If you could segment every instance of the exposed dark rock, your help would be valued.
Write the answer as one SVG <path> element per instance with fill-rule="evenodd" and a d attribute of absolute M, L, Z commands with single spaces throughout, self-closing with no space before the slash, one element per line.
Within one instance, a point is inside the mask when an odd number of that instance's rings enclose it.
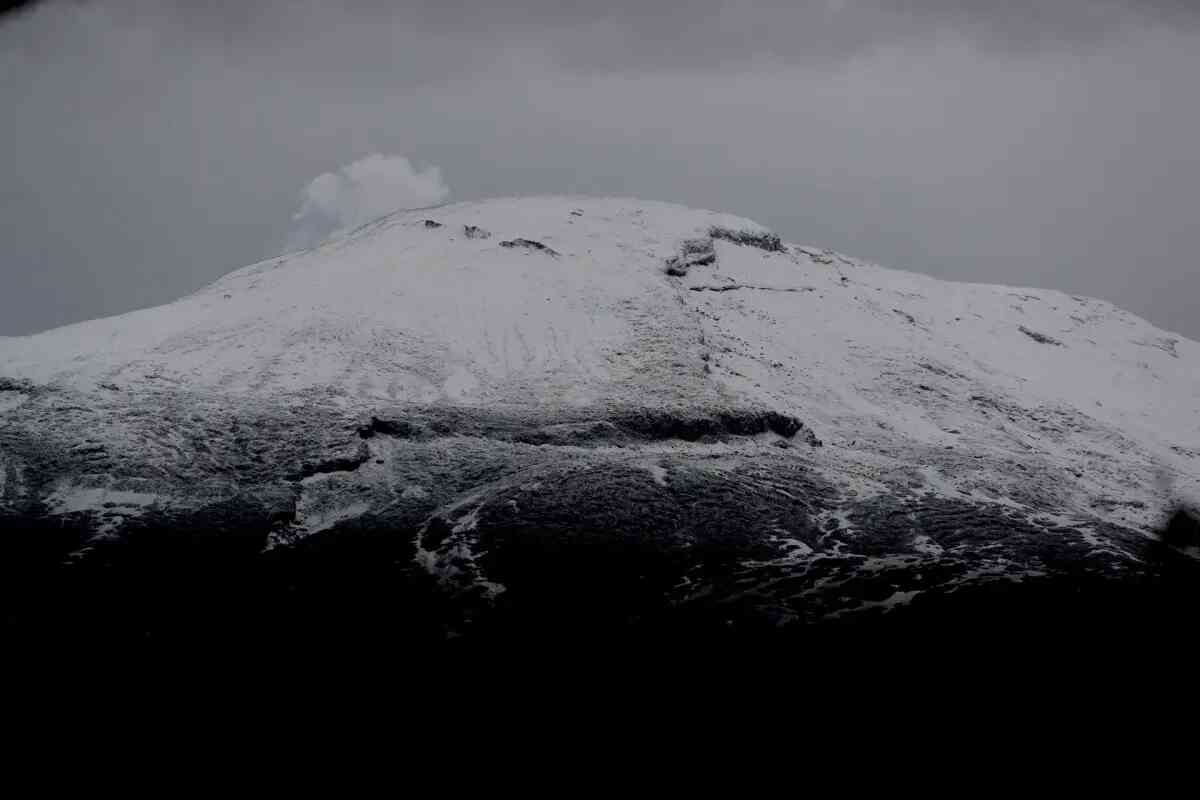
<path fill-rule="evenodd" d="M 770 252 L 785 252 L 785 248 L 779 236 L 773 233 L 748 230 L 735 230 L 714 225 L 709 231 L 709 235 L 714 239 L 722 239 L 739 245 L 755 247 Z"/>
<path fill-rule="evenodd" d="M 380 435 L 408 439 L 421 435 L 423 431 L 420 426 L 404 420 L 385 420 L 372 416 L 369 423 L 356 429 L 360 438 L 367 439 Z"/>
<path fill-rule="evenodd" d="M 307 462 L 302 465 L 298 475 L 301 480 L 315 475 L 336 472 L 348 472 L 356 470 L 371 458 L 370 451 L 365 443 L 361 443 L 352 455 L 338 456 L 316 462 Z"/>
<path fill-rule="evenodd" d="M 791 438 L 801 431 L 807 430 L 802 422 L 793 417 L 772 411 L 728 411 L 707 415 L 697 415 L 665 410 L 647 410 L 624 412 L 615 417 L 616 424 L 620 427 L 642 437 L 653 439 L 680 439 L 686 441 L 696 441 L 706 437 L 737 436 L 750 436 L 768 432 L 773 432 L 786 438 Z M 820 446 L 819 440 L 808 431 L 809 444 Z"/>
<path fill-rule="evenodd" d="M 434 229 L 443 227 L 443 224 L 434 220 L 430 219 L 423 220 L 424 227 L 428 229 Z"/>
<path fill-rule="evenodd" d="M 926 362 L 918 362 L 918 366 L 924 369 L 940 376 L 955 379 L 961 379 L 962 376 L 940 366 Z"/>
<path fill-rule="evenodd" d="M 1172 337 L 1155 337 L 1150 339 L 1133 342 L 1136 344 L 1161 350 L 1176 359 L 1180 358 L 1177 348 L 1180 339 Z"/>
<path fill-rule="evenodd" d="M 690 286 L 688 290 L 698 292 L 709 291 L 717 293 L 741 290 L 747 290 L 792 293 L 809 292 L 815 291 L 814 287 L 773 287 L 734 283 L 729 284 Z"/>
<path fill-rule="evenodd" d="M 33 391 L 35 387 L 33 383 L 27 380 L 0 376 L 0 391 L 10 391 L 28 393 Z"/>
<path fill-rule="evenodd" d="M 556 256 L 560 255 L 557 251 L 540 242 L 533 240 L 521 238 L 517 238 L 512 240 L 501 241 L 500 246 L 508 248 L 522 248 L 532 250 L 540 251 L 552 256 Z"/>
<path fill-rule="evenodd" d="M 692 267 L 713 265 L 716 261 L 716 252 L 711 238 L 685 240 L 680 246 L 679 254 L 668 259 L 665 263 L 665 269 L 668 275 L 679 277 L 685 276 Z"/>
<path fill-rule="evenodd" d="M 536 445 L 562 445 L 585 446 L 595 444 L 611 444 L 625 438 L 621 430 L 609 421 L 591 421 L 579 423 L 570 423 L 541 427 L 531 431 L 521 431 L 512 436 L 512 441 Z"/>
<path fill-rule="evenodd" d="M 1052 337 L 1027 328 L 1024 326 L 1018 326 L 1020 331 L 1031 338 L 1040 343 L 1058 346 L 1064 346 L 1062 342 Z"/>
<path fill-rule="evenodd" d="M 720 227 L 712 227 L 707 238 L 688 239 L 681 243 L 678 255 L 668 258 L 665 263 L 665 270 L 668 275 L 679 277 L 685 276 L 692 267 L 713 265 L 717 259 L 714 243 L 714 239 L 722 239 L 736 244 L 755 247 L 771 252 L 783 252 L 785 248 L 777 235 L 750 231 L 737 231 Z"/>
<path fill-rule="evenodd" d="M 84 517 L 0 516 L 6 550 L 0 565 L 9 644 L 44 638 L 120 649 L 131 644 L 198 643 L 230 652 L 246 647 L 385 640 L 398 648 L 446 646 L 447 630 L 467 642 L 508 642 L 515 636 L 538 642 L 670 636 L 717 644 L 733 636 L 773 642 L 807 641 L 847 625 L 848 642 L 864 642 L 889 632 L 991 636 L 1005 646 L 1028 642 L 1037 630 L 1074 632 L 1090 625 L 1110 638 L 1145 622 L 1166 628 L 1182 621 L 1195 598 L 1195 567 L 1132 531 L 1094 530 L 1114 547 L 1097 550 L 1078 526 L 1041 527 L 1019 510 L 975 501 L 893 496 L 850 500 L 785 447 L 713 472 L 702 449 L 655 457 L 661 480 L 621 455 L 555 470 L 553 447 L 524 462 L 519 440 L 487 461 L 490 446 L 470 436 L 455 436 L 453 447 L 410 434 L 426 423 L 374 420 L 365 427 L 374 436 L 398 435 L 457 498 L 467 491 L 475 498 L 464 511 L 446 511 L 445 499 L 375 511 L 283 548 L 262 552 L 269 535 L 295 522 L 294 488 L 242 490 L 196 511 L 153 511 L 129 522 L 120 538 L 95 544 L 89 559 L 69 569 L 57 565 L 89 536 Z M 767 410 L 696 415 L 624 415 L 542 428 L 554 444 L 570 444 L 575 434 L 610 438 L 624 430 L 646 438 L 699 438 L 773 433 L 792 438 L 807 430 L 798 419 Z M 1197 542 L 1196 522 L 1185 516 L 1165 538 L 1180 549 Z M 459 577 L 440 581 L 416 560 L 417 545 Z M 316 463 L 310 473 L 345 471 L 356 459 L 342 457 Z M 492 600 L 481 595 L 474 582 L 487 580 L 505 588 Z M 519 422 L 475 422 L 476 430 L 518 430 Z M 442 421 L 447 430 L 471 430 L 467 416 Z M 463 461 L 443 464 L 455 452 L 468 452 Z"/>
<path fill-rule="evenodd" d="M 452 535 L 452 526 L 443 518 L 435 515 L 427 524 L 421 534 L 421 547 L 427 550 L 436 550 Z"/>
<path fill-rule="evenodd" d="M 487 239 L 491 237 L 491 233 L 483 228 L 473 225 L 464 225 L 464 233 L 467 238 L 472 239 Z"/>
<path fill-rule="evenodd" d="M 1200 547 L 1200 517 L 1189 511 L 1181 508 L 1173 513 L 1161 536 L 1164 543 L 1172 547 L 1181 548 L 1189 548 Z"/>

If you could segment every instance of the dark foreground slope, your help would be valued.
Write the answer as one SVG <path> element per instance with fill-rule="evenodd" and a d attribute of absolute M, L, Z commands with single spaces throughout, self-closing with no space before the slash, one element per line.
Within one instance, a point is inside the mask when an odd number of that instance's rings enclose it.
<path fill-rule="evenodd" d="M 1138 566 L 1118 572 L 1067 552 L 1051 562 L 1042 548 L 1010 549 L 1003 560 L 1022 573 L 1036 560 L 1044 574 L 981 581 L 982 560 L 933 557 L 906 560 L 900 551 L 903 535 L 882 516 L 860 535 L 875 540 L 870 554 L 846 552 L 844 539 L 802 567 L 780 563 L 745 531 L 755 508 L 728 514 L 713 506 L 686 537 L 667 518 L 679 510 L 628 493 L 591 498 L 598 505 L 634 504 L 636 511 L 600 522 L 587 497 L 571 496 L 568 513 L 559 504 L 513 519 L 480 521 L 481 560 L 507 588 L 497 596 L 439 578 L 422 567 L 417 548 L 433 534 L 422 524 L 368 514 L 290 547 L 262 550 L 279 519 L 236 501 L 181 520 L 150 520 L 125 537 L 96 546 L 85 558 L 72 558 L 88 531 L 63 522 L 5 518 L 3 568 L 4 649 L 19 660 L 59 653 L 114 659 L 166 656 L 273 660 L 369 657 L 398 667 L 486 657 L 655 655 L 690 653 L 716 659 L 779 656 L 798 667 L 868 657 L 917 663 L 970 657 L 1032 666 L 1050 658 L 1156 659 L 1190 650 L 1200 607 L 1200 570 L 1179 548 L 1196 543 L 1197 523 L 1181 511 L 1162 534 L 1137 550 Z M 931 532 L 945 513 L 961 517 L 955 534 L 969 546 L 1021 538 L 1021 522 L 961 506 L 909 522 Z M 915 593 L 907 604 L 886 604 L 898 591 Z M 885 568 L 877 559 L 880 542 L 891 542 Z"/>

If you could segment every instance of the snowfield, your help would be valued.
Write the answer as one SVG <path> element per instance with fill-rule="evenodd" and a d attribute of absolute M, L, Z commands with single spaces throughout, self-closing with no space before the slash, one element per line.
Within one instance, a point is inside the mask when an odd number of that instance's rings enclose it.
<path fill-rule="evenodd" d="M 643 553 L 650 542 L 670 604 L 746 602 L 777 624 L 856 612 L 889 613 L 926 594 L 994 580 L 1017 581 L 1065 572 L 1115 576 L 1136 572 L 1155 533 L 1177 507 L 1200 505 L 1200 345 L 1098 300 L 1043 290 L 949 282 L 874 265 L 816 247 L 783 243 L 751 220 L 663 203 L 579 197 L 537 197 L 463 203 L 393 214 L 315 248 L 246 267 L 173 304 L 0 341 L 0 510 L 13 525 L 52 519 L 78 527 L 77 559 L 133 530 L 180 527 L 187 519 L 261 529 L 261 551 L 276 551 L 353 527 L 386 527 L 411 541 L 413 566 L 488 606 L 505 596 L 510 582 L 533 581 L 530 597 L 564 588 L 544 575 L 622 569 L 596 555 L 548 562 L 547 540 L 577 542 L 576 525 L 610 532 L 619 548 Z M 877 588 L 846 593 L 835 588 L 864 579 Z"/>

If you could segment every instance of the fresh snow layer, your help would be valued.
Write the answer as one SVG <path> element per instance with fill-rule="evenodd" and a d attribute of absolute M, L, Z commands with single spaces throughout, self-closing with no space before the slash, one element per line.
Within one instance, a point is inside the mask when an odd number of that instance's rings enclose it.
<path fill-rule="evenodd" d="M 200 292 L 165 306 L 66 327 L 36 336 L 3 340 L 0 346 L 0 374 L 68 384 L 162 382 L 241 393 L 267 394 L 333 387 L 351 396 L 423 403 L 446 401 L 463 404 L 554 402 L 585 404 L 611 399 L 621 390 L 638 395 L 651 383 L 660 394 L 686 396 L 715 392 L 700 376 L 696 321 L 661 271 L 661 260 L 673 253 L 678 242 L 715 224 L 750 226 L 748 222 L 718 214 L 699 214 L 675 206 L 612 200 L 575 203 L 586 208 L 584 216 L 571 215 L 561 199 L 531 199 L 468 204 L 394 215 L 309 251 L 254 265 L 230 274 Z M 561 255 L 500 244 L 519 237 L 543 242 Z M 466 225 L 477 225 L 493 234 L 488 240 L 467 238 Z M 434 216 L 444 227 L 428 229 L 423 221 Z"/>
<path fill-rule="evenodd" d="M 170 304 L 23 337 L 0 338 L 0 376 L 79 389 L 160 387 L 295 401 L 316 395 L 352 406 L 423 404 L 525 408 L 754 405 L 796 415 L 830 445 L 854 456 L 865 493 L 913 445 L 927 454 L 912 479 L 943 495 L 1004 500 L 1005 486 L 972 485 L 951 465 L 939 471 L 937 452 L 1012 454 L 1072 473 L 1082 486 L 1093 480 L 1099 493 L 1130 478 L 1185 497 L 1200 498 L 1200 344 L 1160 329 L 1103 301 L 1043 290 L 950 282 L 869 264 L 815 247 L 787 246 L 777 251 L 715 238 L 713 263 L 693 263 L 682 277 L 667 274 L 667 262 L 715 227 L 761 235 L 765 229 L 749 220 L 667 204 L 621 199 L 549 197 L 493 200 L 396 213 L 314 248 L 239 269 L 198 292 Z M 25 400 L 11 390 L 0 397 L 0 414 Z M 313 511 L 317 525 L 349 511 Z"/>

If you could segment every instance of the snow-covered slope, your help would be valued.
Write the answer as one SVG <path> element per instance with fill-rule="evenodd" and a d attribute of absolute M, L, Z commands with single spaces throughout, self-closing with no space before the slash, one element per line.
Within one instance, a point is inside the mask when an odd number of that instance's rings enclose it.
<path fill-rule="evenodd" d="M 435 546 L 418 543 L 418 559 L 430 569 L 499 587 L 475 561 L 497 547 L 480 544 L 479 510 L 525 502 L 507 495 L 548 471 L 561 478 L 602 462 L 633 465 L 652 488 L 679 492 L 683 474 L 710 476 L 763 468 L 750 494 L 794 491 L 777 480 L 781 469 L 802 469 L 842 501 L 806 506 L 804 526 L 861 535 L 873 529 L 850 507 L 880 497 L 974 504 L 1052 530 L 1071 530 L 1087 552 L 1112 552 L 1135 564 L 1135 546 L 1112 544 L 1098 529 L 1147 536 L 1173 507 L 1200 499 L 1200 346 L 1098 300 L 1041 290 L 948 282 L 869 264 L 819 248 L 783 243 L 752 221 L 668 204 L 619 199 L 552 197 L 492 200 L 393 214 L 317 248 L 246 267 L 173 304 L 0 342 L 0 493 L 9 507 L 77 517 L 109 536 L 150 509 L 193 508 L 251 487 L 283 493 L 287 521 L 273 528 L 272 547 L 401 505 L 425 535 L 431 520 L 448 527 Z M 829 554 L 775 510 L 752 523 L 780 547 L 741 562 L 808 566 Z M 900 550 L 912 558 L 938 557 L 948 548 L 917 529 Z M 487 479 L 448 483 L 432 463 L 441 458 L 460 470 L 488 461 Z M 825 447 L 787 447 L 800 423 Z M 246 431 L 228 453 L 219 442 L 240 419 Z M 613 425 L 602 434 L 581 434 L 581 425 Z M 228 468 L 235 450 L 246 460 L 240 472 Z M 768 413 L 795 423 L 761 422 Z M 629 425 L 638 414 L 658 421 Z"/>
<path fill-rule="evenodd" d="M 194 295 L 168 305 L 3 343 L 0 370 L 5 374 L 83 386 L 154 379 L 188 386 L 257 394 L 331 388 L 348 396 L 406 402 L 516 403 L 547 402 L 592 403 L 659 386 L 664 395 L 712 394 L 714 390 L 700 375 L 695 316 L 660 267 L 681 240 L 717 224 L 750 226 L 735 218 L 658 204 L 549 198 L 466 204 L 394 215 L 313 250 L 240 269 Z M 540 241 L 557 253 L 502 243 L 522 238 Z M 435 219 L 443 227 L 426 227 L 424 219 Z M 569 212 L 583 205 L 587 212 L 577 217 Z M 470 237 L 464 232 L 467 225 L 481 228 Z"/>

